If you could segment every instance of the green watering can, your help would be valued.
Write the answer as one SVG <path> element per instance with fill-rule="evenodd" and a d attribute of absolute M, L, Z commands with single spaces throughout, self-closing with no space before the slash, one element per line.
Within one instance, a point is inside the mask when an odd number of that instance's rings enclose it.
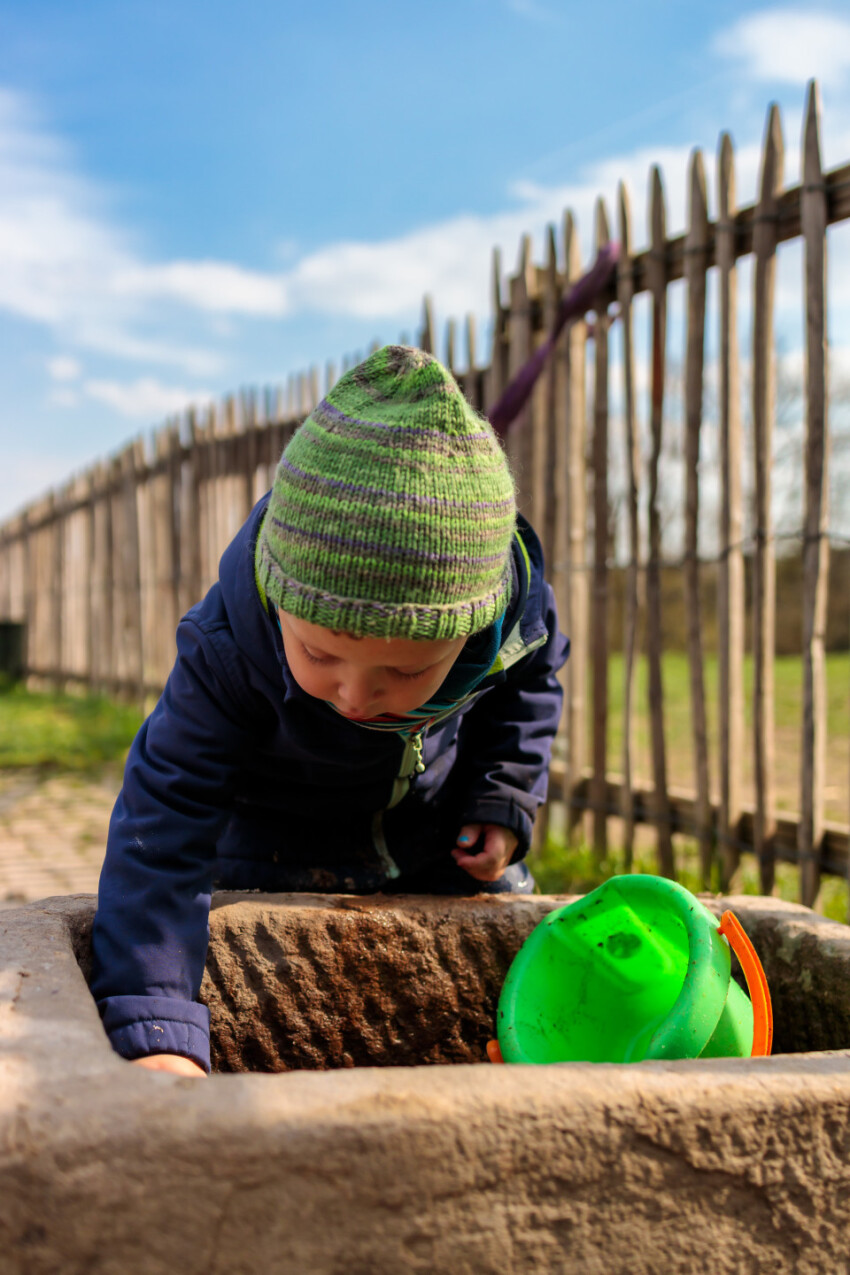
<path fill-rule="evenodd" d="M 772 1012 L 766 977 L 753 947 L 733 913 L 725 911 L 720 923 L 693 894 L 671 880 L 645 875 L 625 875 L 612 878 L 582 899 L 551 912 L 531 933 L 511 965 L 498 1004 L 497 1025 L 498 1041 L 489 1042 L 488 1053 L 492 1061 L 539 1063 L 571 1061 L 612 1062 L 769 1054 L 772 1041 Z M 736 952 L 746 977 L 752 1000 L 731 978 L 730 948 Z"/>

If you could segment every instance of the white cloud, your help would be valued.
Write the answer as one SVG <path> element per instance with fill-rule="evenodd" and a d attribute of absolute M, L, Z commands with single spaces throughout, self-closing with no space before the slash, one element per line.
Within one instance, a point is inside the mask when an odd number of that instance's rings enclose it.
<path fill-rule="evenodd" d="M 175 305 L 203 316 L 211 312 L 264 315 L 282 314 L 286 306 L 279 281 L 225 262 L 147 262 L 127 233 L 117 226 L 102 190 L 76 173 L 74 155 L 43 124 L 27 98 L 0 87 L 0 309 L 50 328 L 67 345 L 130 360 L 180 367 L 193 375 L 204 374 L 219 361 L 209 350 L 186 344 L 185 338 L 152 340 L 141 335 L 145 326 L 155 322 L 161 331 L 174 316 Z"/>
<path fill-rule="evenodd" d="M 714 50 L 722 56 L 743 63 L 746 73 L 755 81 L 803 86 L 814 76 L 823 84 L 844 84 L 850 75 L 850 19 L 826 11 L 814 12 L 800 8 L 772 8 L 743 17 L 715 37 Z"/>
<path fill-rule="evenodd" d="M 170 299 L 203 311 L 271 317 L 281 317 L 288 309 L 286 286 L 282 278 L 247 270 L 233 264 L 210 261 L 179 261 L 161 265 L 138 265 L 116 272 L 111 281 L 111 286 L 117 295 L 154 299 Z"/>
<path fill-rule="evenodd" d="M 82 369 L 80 363 L 74 358 L 67 356 L 58 356 L 49 360 L 47 364 L 48 373 L 52 380 L 62 382 L 74 381 L 80 377 Z"/>
<path fill-rule="evenodd" d="M 103 380 L 87 380 L 83 387 L 85 394 L 90 398 L 108 405 L 127 417 L 148 421 L 153 423 L 166 416 L 178 413 L 190 405 L 214 398 L 210 392 L 163 385 L 154 378 L 144 377 L 131 383 Z"/>

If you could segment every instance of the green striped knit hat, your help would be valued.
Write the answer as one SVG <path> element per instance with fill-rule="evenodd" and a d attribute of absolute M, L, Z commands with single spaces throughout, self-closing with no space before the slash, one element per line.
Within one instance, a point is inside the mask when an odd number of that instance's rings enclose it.
<path fill-rule="evenodd" d="M 431 356 L 417 349 L 388 345 L 343 376 L 293 435 L 278 465 L 270 501 L 257 542 L 255 565 L 259 589 L 288 614 L 333 630 L 358 635 L 433 640 L 466 636 L 484 629 L 501 615 L 508 603 L 510 548 L 515 522 L 514 489 L 505 456 L 491 428 L 467 403 L 452 376 Z"/>

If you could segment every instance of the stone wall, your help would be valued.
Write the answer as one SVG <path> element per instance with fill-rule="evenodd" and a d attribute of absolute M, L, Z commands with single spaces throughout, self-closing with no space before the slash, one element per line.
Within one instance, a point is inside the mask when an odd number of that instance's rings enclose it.
<path fill-rule="evenodd" d="M 289 1073 L 223 1075 L 195 1081 L 135 1069 L 111 1053 L 83 978 L 93 900 L 60 899 L 0 914 L 0 1271 L 34 1275 L 208 1275 L 212 1272 L 372 1275 L 576 1272 L 604 1275 L 692 1272 L 838 1272 L 847 1268 L 846 1236 L 850 1218 L 850 930 L 775 900 L 730 900 L 762 953 L 775 992 L 778 1048 L 829 1048 L 837 1052 L 780 1054 L 769 1059 L 610 1066 L 497 1067 L 473 1062 L 489 1032 L 498 985 L 513 951 L 554 899 L 381 900 L 220 897 L 213 912 L 206 996 L 212 1012 L 217 1067 Z"/>

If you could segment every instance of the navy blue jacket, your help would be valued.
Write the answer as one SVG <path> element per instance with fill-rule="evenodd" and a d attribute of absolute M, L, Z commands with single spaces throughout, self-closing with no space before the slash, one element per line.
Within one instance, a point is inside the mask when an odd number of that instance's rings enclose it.
<path fill-rule="evenodd" d="M 160 700 L 134 740 L 110 826 L 93 935 L 94 968 L 91 987 L 114 1048 L 127 1058 L 165 1052 L 187 1055 L 209 1069 L 209 1015 L 197 1001 L 206 957 L 210 895 L 215 886 L 234 890 L 371 892 L 449 855 L 464 822 L 492 822 L 512 828 L 519 840 L 517 859 L 527 851 L 535 811 L 545 796 L 551 747 L 563 697 L 556 673 L 566 658 L 569 644 L 559 632 L 551 590 L 543 579 L 540 546 L 531 528 L 520 519 L 522 545 L 514 542 L 514 589 L 503 624 L 500 658 L 471 698 L 425 734 L 422 774 L 413 773 L 408 740 L 394 731 L 369 730 L 301 690 L 288 670 L 275 611 L 264 606 L 254 578 L 254 546 L 268 497 L 260 502 L 222 557 L 218 584 L 182 619 L 177 632 L 177 658 Z"/>

